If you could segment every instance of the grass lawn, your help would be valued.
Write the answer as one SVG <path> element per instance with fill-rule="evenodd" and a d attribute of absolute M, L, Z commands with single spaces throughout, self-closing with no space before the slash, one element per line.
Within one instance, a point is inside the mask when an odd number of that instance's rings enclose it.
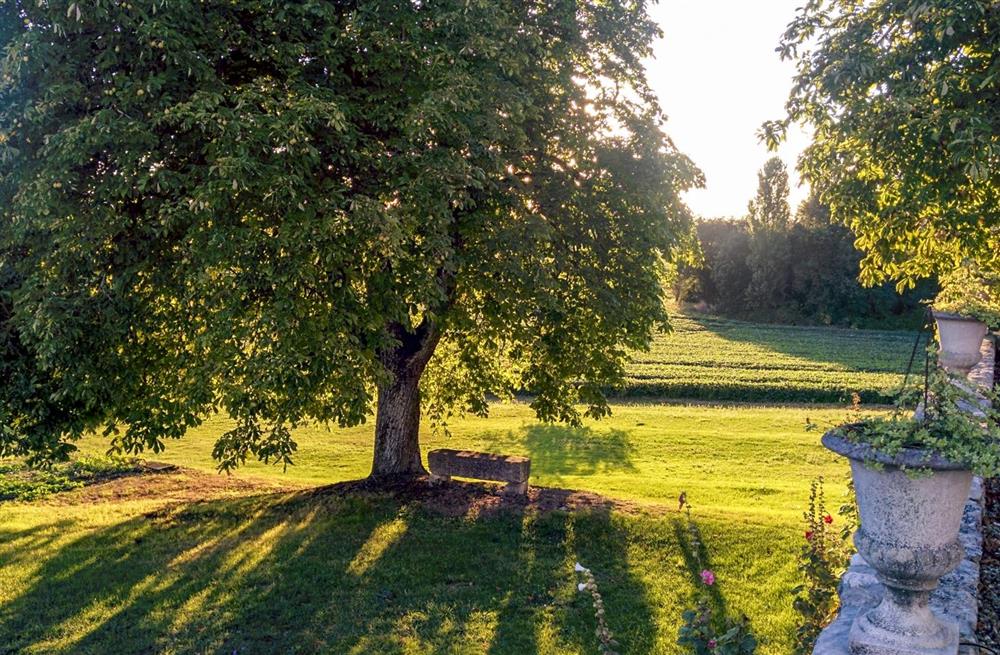
<path fill-rule="evenodd" d="M 469 417 L 451 424 L 451 437 L 424 432 L 421 439 L 424 450 L 447 447 L 527 455 L 532 458 L 531 482 L 535 485 L 592 491 L 614 498 L 673 505 L 681 491 L 686 491 L 699 512 L 769 521 L 774 517 L 793 520 L 799 519 L 810 480 L 838 462 L 839 458 L 820 446 L 818 434 L 805 432 L 806 418 L 824 425 L 843 420 L 847 410 L 837 408 L 687 405 L 654 403 L 614 404 L 612 418 L 587 422 L 584 428 L 539 424 L 526 403 L 494 405 L 488 419 Z M 240 469 L 239 476 L 265 477 L 293 484 L 317 485 L 365 477 L 371 469 L 372 426 L 348 429 L 302 428 L 294 432 L 299 449 L 295 465 L 286 469 L 254 462 Z M 226 419 L 212 419 L 180 440 L 169 442 L 165 451 L 149 458 L 206 470 L 216 470 L 210 455 L 215 439 L 232 425 Z M 96 437 L 80 444 L 85 453 L 100 453 L 107 447 L 104 441 Z"/>
<path fill-rule="evenodd" d="M 806 417 L 822 423 L 843 417 L 839 409 L 618 404 L 613 417 L 578 430 L 536 424 L 524 404 L 499 405 L 491 418 L 458 421 L 451 438 L 425 437 L 424 447 L 468 447 L 531 455 L 533 484 L 593 491 L 631 503 L 588 510 L 538 512 L 515 507 L 495 512 L 443 514 L 420 502 L 378 495 L 344 495 L 301 488 L 364 476 L 370 463 L 371 430 L 299 429 L 297 465 L 289 470 L 250 464 L 232 479 L 197 472 L 211 470 L 210 444 L 226 424 L 214 419 L 155 457 L 197 469 L 189 473 L 140 478 L 68 492 L 41 502 L 0 504 L 0 653 L 597 653 L 589 600 L 576 592 L 572 565 L 577 559 L 594 570 L 607 605 L 608 621 L 629 654 L 681 652 L 674 644 L 682 610 L 691 604 L 698 578 L 676 499 L 681 490 L 688 492 L 709 564 L 718 574 L 716 602 L 749 615 L 766 654 L 789 653 L 796 622 L 790 592 L 797 583 L 796 556 L 802 542 L 801 515 L 813 477 L 827 475 L 832 506 L 840 502 L 846 467 L 818 445 L 817 435 L 803 432 Z M 87 441 L 84 450 L 100 450 L 98 441 Z"/>
<path fill-rule="evenodd" d="M 816 406 L 721 405 L 618 401 L 611 418 L 578 429 L 539 424 L 523 402 L 495 406 L 489 419 L 456 420 L 450 437 L 423 433 L 423 448 L 451 447 L 530 455 L 534 490 L 530 505 L 499 501 L 489 488 L 459 483 L 410 496 L 381 494 L 328 486 L 367 475 L 371 462 L 372 426 L 331 430 L 306 426 L 296 430 L 296 465 L 287 470 L 252 462 L 231 477 L 215 475 L 210 453 L 214 441 L 230 424 L 214 417 L 153 458 L 186 467 L 175 473 L 122 478 L 28 503 L 0 502 L 0 654 L 213 653 L 373 653 L 580 654 L 597 652 L 590 599 L 576 592 L 573 565 L 578 560 L 593 569 L 606 602 L 608 623 L 629 655 L 680 653 L 675 641 L 683 610 L 690 607 L 701 580 L 677 497 L 686 491 L 703 544 L 701 559 L 718 573 L 714 602 L 750 616 L 764 655 L 789 654 L 798 620 L 791 606 L 803 536 L 802 516 L 812 479 L 824 475 L 831 509 L 843 500 L 846 466 L 803 430 L 807 418 L 822 425 L 841 421 L 846 410 Z M 900 383 L 913 343 L 913 333 L 771 326 L 678 314 L 673 334 L 661 336 L 631 367 L 625 395 L 780 402 L 844 401 L 856 390 L 866 401 L 878 401 Z M 93 437 L 79 444 L 85 454 L 101 453 L 107 444 Z"/>

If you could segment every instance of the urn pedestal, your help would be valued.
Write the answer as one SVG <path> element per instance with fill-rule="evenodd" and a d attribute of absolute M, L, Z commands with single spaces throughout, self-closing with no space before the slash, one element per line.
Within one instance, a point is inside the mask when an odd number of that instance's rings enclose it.
<path fill-rule="evenodd" d="M 823 444 L 831 450 L 849 458 L 862 525 L 854 537 L 858 551 L 873 569 L 886 590 L 881 603 L 855 620 L 849 635 L 849 648 L 851 655 L 955 655 L 958 651 L 958 628 L 953 622 L 933 612 L 929 605 L 930 596 L 941 577 L 955 568 L 963 559 L 963 550 L 957 538 L 973 475 L 970 470 L 924 451 L 906 450 L 893 458 L 876 453 L 866 446 L 849 442 L 834 431 L 823 436 Z M 902 466 L 912 469 L 924 468 L 930 472 L 916 475 L 903 471 Z"/>

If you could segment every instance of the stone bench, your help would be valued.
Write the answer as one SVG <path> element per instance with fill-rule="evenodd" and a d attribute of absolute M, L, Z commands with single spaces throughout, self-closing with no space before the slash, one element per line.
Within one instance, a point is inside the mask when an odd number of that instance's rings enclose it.
<path fill-rule="evenodd" d="M 428 463 L 433 480 L 449 481 L 452 476 L 494 481 L 506 482 L 505 493 L 526 495 L 530 470 L 530 458 L 471 451 L 462 451 L 450 449 L 439 449 L 428 452 Z"/>

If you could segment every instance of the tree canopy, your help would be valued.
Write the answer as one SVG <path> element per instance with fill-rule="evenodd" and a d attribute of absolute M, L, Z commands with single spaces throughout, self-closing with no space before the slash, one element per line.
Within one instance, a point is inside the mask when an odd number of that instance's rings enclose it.
<path fill-rule="evenodd" d="M 765 124 L 763 134 L 774 146 L 792 121 L 810 125 L 815 135 L 799 163 L 802 174 L 830 208 L 834 219 L 851 227 L 863 252 L 862 276 L 869 284 L 889 278 L 908 284 L 937 271 L 948 270 L 967 257 L 986 269 L 997 269 L 1000 240 L 1000 5 L 992 0 L 808 0 L 784 34 L 778 49 L 782 57 L 797 62 L 797 74 L 787 105 L 787 118 Z"/>
<path fill-rule="evenodd" d="M 527 389 L 542 420 L 578 420 L 577 402 L 595 416 L 608 411 L 601 390 L 621 378 L 628 350 L 647 346 L 652 329 L 666 324 L 660 273 L 690 236 L 690 217 L 678 193 L 701 182 L 700 174 L 664 135 L 662 113 L 645 80 L 642 61 L 658 31 L 641 2 L 470 0 L 302 0 L 160 0 L 145 3 L 6 0 L 0 7 L 0 454 L 64 458 L 79 435 L 100 428 L 124 451 L 157 450 L 214 411 L 233 417 L 236 427 L 219 439 L 214 453 L 225 469 L 250 458 L 287 462 L 296 448 L 289 429 L 304 420 L 353 425 L 367 420 L 377 398 L 375 474 L 410 473 L 420 469 L 417 433 L 421 404 L 437 420 L 456 410 L 486 411 L 486 397 Z"/>

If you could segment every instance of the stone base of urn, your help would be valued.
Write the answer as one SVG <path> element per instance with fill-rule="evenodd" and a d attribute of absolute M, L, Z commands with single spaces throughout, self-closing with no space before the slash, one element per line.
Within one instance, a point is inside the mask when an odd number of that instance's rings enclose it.
<path fill-rule="evenodd" d="M 929 603 L 931 594 L 937 585 L 937 579 L 922 583 L 914 580 L 914 575 L 904 578 L 884 575 L 875 565 L 876 576 L 885 587 L 883 599 L 875 608 L 857 617 L 852 626 L 848 638 L 849 652 L 853 655 L 957 655 L 959 641 L 958 623 L 933 611 Z M 962 559 L 964 552 L 957 541 L 950 547 L 921 551 L 912 561 L 912 571 L 924 570 L 941 571 L 942 575 L 953 569 Z M 875 553 L 894 550 L 892 545 L 871 543 L 860 531 L 854 539 L 859 551 L 866 559 Z M 889 557 L 893 562 L 880 562 L 890 568 L 906 560 L 908 554 L 897 552 Z"/>
<path fill-rule="evenodd" d="M 849 636 L 849 654 L 854 655 L 958 655 L 959 634 L 957 625 L 953 622 L 941 626 L 942 631 L 936 635 L 909 634 L 901 638 L 896 631 L 882 629 L 871 625 L 868 621 L 867 615 L 863 615 L 854 625 Z"/>
<path fill-rule="evenodd" d="M 878 606 L 854 618 L 848 638 L 848 652 L 852 655 L 954 655 L 958 652 L 959 632 L 955 622 L 938 615 L 929 606 L 930 597 L 941 577 L 954 569 L 963 560 L 964 550 L 957 539 L 973 475 L 967 469 L 922 451 L 906 451 L 892 458 L 873 452 L 867 446 L 851 443 L 832 431 L 823 437 L 824 446 L 850 459 L 862 528 L 854 535 L 858 552 L 873 569 L 885 592 Z M 908 475 L 902 468 L 930 468 L 931 473 L 918 476 Z"/>

